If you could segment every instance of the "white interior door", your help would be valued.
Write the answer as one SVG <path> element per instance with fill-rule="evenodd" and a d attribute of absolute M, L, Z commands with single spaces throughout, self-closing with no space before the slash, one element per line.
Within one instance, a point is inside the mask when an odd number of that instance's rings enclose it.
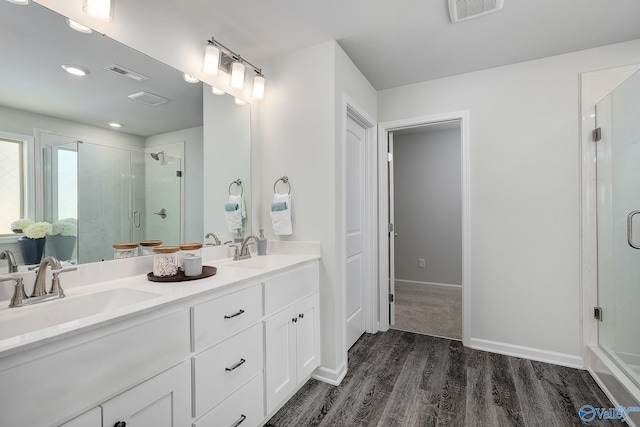
<path fill-rule="evenodd" d="M 388 135 L 388 191 L 389 203 L 388 207 L 389 229 L 389 251 L 388 249 L 389 257 L 388 261 L 389 267 L 389 324 L 394 326 L 395 322 L 395 238 L 397 234 L 395 231 L 394 201 L 394 190 L 393 155 L 393 134 L 391 131 Z"/>
<path fill-rule="evenodd" d="M 366 129 L 349 116 L 347 120 L 346 151 L 346 277 L 347 299 L 347 348 L 350 348 L 365 331 L 364 288 L 364 215 L 365 189 L 365 157 Z"/>

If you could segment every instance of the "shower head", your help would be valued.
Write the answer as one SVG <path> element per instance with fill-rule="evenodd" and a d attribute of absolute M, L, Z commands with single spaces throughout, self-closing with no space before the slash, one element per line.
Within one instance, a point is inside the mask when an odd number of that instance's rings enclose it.
<path fill-rule="evenodd" d="M 157 153 L 150 153 L 150 156 L 155 160 L 160 160 L 161 155 L 164 162 L 164 151 L 161 151 Z"/>

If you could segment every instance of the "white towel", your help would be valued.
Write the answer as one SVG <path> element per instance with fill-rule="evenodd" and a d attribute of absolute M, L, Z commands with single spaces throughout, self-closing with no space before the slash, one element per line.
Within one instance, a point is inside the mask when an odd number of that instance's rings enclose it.
<path fill-rule="evenodd" d="M 246 210 L 244 202 L 242 196 L 230 195 L 228 201 L 228 203 L 238 204 L 239 208 L 234 211 L 225 211 L 225 216 L 227 223 L 229 232 L 233 232 L 238 229 L 243 230 L 243 221 L 246 216 Z"/>
<path fill-rule="evenodd" d="M 272 223 L 275 235 L 292 235 L 291 206 L 291 198 L 289 194 L 281 194 L 275 193 L 273 200 L 274 203 L 284 202 L 286 205 L 286 209 L 279 211 L 271 211 Z"/>

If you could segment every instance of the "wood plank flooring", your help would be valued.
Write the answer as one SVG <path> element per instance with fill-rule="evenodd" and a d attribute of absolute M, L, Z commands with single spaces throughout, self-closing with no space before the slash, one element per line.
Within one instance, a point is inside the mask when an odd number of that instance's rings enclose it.
<path fill-rule="evenodd" d="M 394 330 L 381 333 L 363 335 L 349 352 L 349 368 L 346 377 L 338 387 L 311 379 L 267 422 L 266 427 L 334 426 L 476 426 L 480 427 L 525 426 L 623 426 L 623 422 L 594 420 L 589 423 L 582 422 L 577 413 L 582 405 L 608 408 L 613 406 L 588 373 L 584 371 L 466 348 L 458 341 Z"/>

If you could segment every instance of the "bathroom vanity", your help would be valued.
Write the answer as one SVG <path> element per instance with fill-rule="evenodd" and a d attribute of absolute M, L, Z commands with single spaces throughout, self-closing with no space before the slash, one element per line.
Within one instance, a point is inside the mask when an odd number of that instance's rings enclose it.
<path fill-rule="evenodd" d="M 142 275 L 67 290 L 67 298 L 28 307 L 0 310 L 0 424 L 20 426 L 197 426 L 261 426 L 304 383 L 319 364 L 319 255 L 274 254 L 240 261 L 225 259 L 204 263 L 218 267 L 216 276 L 190 282 L 170 283 L 150 282 Z"/>

